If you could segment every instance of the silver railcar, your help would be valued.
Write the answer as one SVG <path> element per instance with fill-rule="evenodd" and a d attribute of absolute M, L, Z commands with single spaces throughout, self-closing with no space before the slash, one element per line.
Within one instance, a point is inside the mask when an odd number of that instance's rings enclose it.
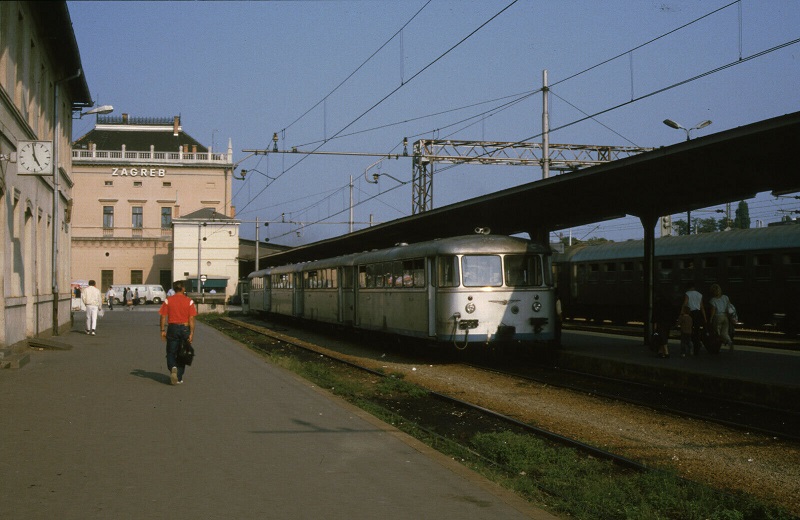
<path fill-rule="evenodd" d="M 460 348 L 473 344 L 528 342 L 553 342 L 556 337 L 555 296 L 551 277 L 550 248 L 523 239 L 501 236 L 475 235 L 449 238 L 305 263 L 270 268 L 250 275 L 251 284 L 270 292 L 269 296 L 261 294 L 263 311 L 360 329 L 407 336 L 441 344 L 452 344 Z"/>

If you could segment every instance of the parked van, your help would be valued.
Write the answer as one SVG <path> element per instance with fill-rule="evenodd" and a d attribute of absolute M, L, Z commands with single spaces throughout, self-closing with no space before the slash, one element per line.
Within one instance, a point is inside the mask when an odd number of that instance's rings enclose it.
<path fill-rule="evenodd" d="M 151 284 L 121 285 L 115 284 L 111 286 L 115 292 L 114 305 L 124 305 L 123 295 L 126 288 L 135 294 L 135 292 L 138 288 L 139 300 L 140 304 L 148 303 L 159 304 L 166 300 L 166 293 L 161 285 Z"/>

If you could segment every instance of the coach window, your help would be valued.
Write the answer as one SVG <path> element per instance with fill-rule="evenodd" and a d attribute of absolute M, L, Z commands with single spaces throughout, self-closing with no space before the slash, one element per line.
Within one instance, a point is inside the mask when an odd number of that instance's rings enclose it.
<path fill-rule="evenodd" d="M 326 279 L 328 288 L 338 288 L 338 270 L 334 268 L 330 268 L 332 269 L 327 269 L 327 275 Z"/>
<path fill-rule="evenodd" d="M 727 261 L 728 269 L 728 278 L 729 282 L 732 278 L 741 279 L 745 278 L 746 263 L 744 255 L 733 255 L 728 257 Z"/>
<path fill-rule="evenodd" d="M 659 281 L 667 281 L 671 278 L 673 269 L 673 261 L 670 259 L 658 261 L 658 265 L 657 276 Z"/>
<path fill-rule="evenodd" d="M 317 271 L 307 271 L 303 273 L 304 282 L 304 286 L 306 289 L 315 288 L 317 287 Z"/>
<path fill-rule="evenodd" d="M 451 255 L 437 257 L 437 285 L 440 287 L 455 287 L 459 285 L 459 278 L 458 257 Z"/>
<path fill-rule="evenodd" d="M 506 285 L 511 286 L 541 286 L 543 282 L 541 258 L 535 255 L 505 255 L 505 265 Z"/>
<path fill-rule="evenodd" d="M 634 263 L 631 261 L 621 262 L 621 274 L 620 276 L 622 281 L 632 281 L 633 279 Z"/>
<path fill-rule="evenodd" d="M 759 278 L 763 278 L 767 277 L 771 274 L 772 262 L 772 256 L 768 254 L 759 254 L 754 256 L 753 262 L 754 264 L 754 275 Z"/>
<path fill-rule="evenodd" d="M 370 264 L 361 267 L 366 269 L 366 282 L 365 287 L 372 288 L 376 287 L 377 269 L 379 268 L 379 264 Z"/>
<path fill-rule="evenodd" d="M 466 287 L 497 287 L 502 285 L 502 264 L 500 256 L 494 255 L 464 255 L 462 258 L 463 282 Z"/>
<path fill-rule="evenodd" d="M 588 266 L 588 282 L 597 282 L 599 279 L 600 265 L 596 263 L 590 263 Z"/>

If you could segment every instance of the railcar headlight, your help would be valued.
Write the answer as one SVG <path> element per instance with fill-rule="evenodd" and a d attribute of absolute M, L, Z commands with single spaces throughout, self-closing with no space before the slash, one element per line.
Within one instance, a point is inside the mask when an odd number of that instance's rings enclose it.
<path fill-rule="evenodd" d="M 473 302 L 469 302 L 465 307 L 465 311 L 469 314 L 473 313 L 475 311 L 476 307 L 474 303 Z"/>
<path fill-rule="evenodd" d="M 541 310 L 542 306 L 541 302 L 537 302 L 534 302 L 532 306 L 532 310 L 535 312 L 539 312 Z"/>

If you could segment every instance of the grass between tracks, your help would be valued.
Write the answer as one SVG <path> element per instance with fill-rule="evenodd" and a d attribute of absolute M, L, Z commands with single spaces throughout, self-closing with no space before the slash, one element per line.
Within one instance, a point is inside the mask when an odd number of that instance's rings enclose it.
<path fill-rule="evenodd" d="M 639 472 L 622 469 L 612 463 L 587 456 L 574 449 L 562 447 L 502 424 L 484 419 L 471 420 L 462 412 L 441 409 L 441 403 L 430 399 L 426 390 L 403 379 L 403 375 L 394 373 L 379 377 L 294 348 L 244 329 L 228 330 L 216 316 L 203 316 L 203 321 L 218 328 L 262 354 L 271 362 L 303 377 L 438 450 L 539 506 L 559 515 L 583 519 L 643 519 L 698 520 L 791 519 L 795 517 L 784 510 L 763 504 L 748 496 L 723 492 L 698 483 L 690 482 L 664 471 Z"/>

